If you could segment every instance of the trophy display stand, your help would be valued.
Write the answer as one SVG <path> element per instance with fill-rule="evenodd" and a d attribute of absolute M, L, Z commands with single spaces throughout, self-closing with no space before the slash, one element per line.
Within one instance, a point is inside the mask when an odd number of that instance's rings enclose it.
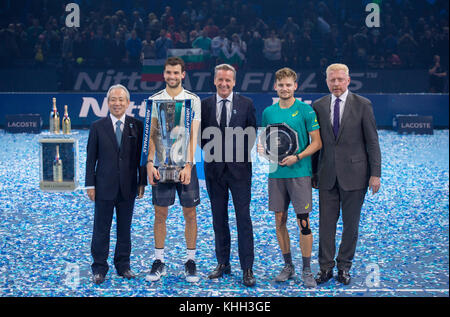
<path fill-rule="evenodd" d="M 41 133 L 42 138 L 39 139 L 40 147 L 40 181 L 39 186 L 42 191 L 73 191 L 77 189 L 78 185 L 79 156 L 78 149 L 78 140 L 73 136 L 78 133 L 62 134 L 48 133 Z"/>

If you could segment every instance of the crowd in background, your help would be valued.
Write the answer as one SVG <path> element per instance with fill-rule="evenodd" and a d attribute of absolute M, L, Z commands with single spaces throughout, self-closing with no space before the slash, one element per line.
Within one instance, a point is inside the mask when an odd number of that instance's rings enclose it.
<path fill-rule="evenodd" d="M 449 33 L 447 0 L 385 0 L 372 1 L 380 4 L 380 27 L 370 28 L 366 26 L 365 4 L 370 1 L 340 0 L 306 1 L 284 0 L 277 1 L 197 0 L 162 1 L 84 0 L 76 1 L 80 6 L 80 28 L 67 27 L 65 5 L 56 0 L 5 0 L 0 8 L 0 67 L 21 66 L 51 67 L 60 63 L 72 63 L 77 67 L 140 67 L 143 59 L 164 59 L 169 48 L 201 48 L 210 55 L 213 63 L 220 62 L 222 52 L 239 55 L 243 60 L 242 67 L 250 69 L 274 69 L 283 65 L 299 69 L 320 69 L 335 61 L 343 62 L 353 69 L 428 69 L 436 74 L 448 71 L 448 54 Z M 436 55 L 440 57 L 436 68 Z"/>

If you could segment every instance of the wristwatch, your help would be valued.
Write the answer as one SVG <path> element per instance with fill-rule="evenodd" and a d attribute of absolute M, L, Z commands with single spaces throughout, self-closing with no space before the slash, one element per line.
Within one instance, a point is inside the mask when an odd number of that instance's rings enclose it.
<path fill-rule="evenodd" d="M 146 164 L 146 166 L 149 162 L 150 163 L 154 164 L 153 159 L 152 161 L 151 159 L 147 161 Z"/>
<path fill-rule="evenodd" d="M 185 166 L 188 165 L 192 168 L 193 166 L 193 162 L 187 162 L 186 161 Z"/>
<path fill-rule="evenodd" d="M 298 154 L 296 154 L 297 161 L 300 161 L 302 159 L 299 157 L 300 153 Z"/>

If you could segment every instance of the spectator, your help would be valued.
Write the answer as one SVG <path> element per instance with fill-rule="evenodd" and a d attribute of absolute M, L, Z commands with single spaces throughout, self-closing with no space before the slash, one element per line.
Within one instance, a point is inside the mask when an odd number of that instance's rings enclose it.
<path fill-rule="evenodd" d="M 264 46 L 264 42 L 259 32 L 258 31 L 254 31 L 252 36 L 248 44 L 248 66 L 251 68 L 261 68 L 263 63 L 262 54 L 261 54 L 263 50 Z"/>
<path fill-rule="evenodd" d="M 112 65 L 116 67 L 118 67 L 122 66 L 126 57 L 126 50 L 124 41 L 122 36 L 120 32 L 118 30 L 115 34 L 114 39 L 110 42 L 111 48 L 108 54 L 111 60 Z"/>
<path fill-rule="evenodd" d="M 15 57 L 20 54 L 19 47 L 16 40 L 15 29 L 15 24 L 9 24 L 8 28 L 0 30 L 0 43 L 3 43 L 0 46 L 0 59 L 1 63 L 5 65 L 9 65 Z"/>
<path fill-rule="evenodd" d="M 74 34 L 75 32 L 73 28 L 65 28 L 63 32 L 64 34 L 62 46 L 62 58 L 63 62 L 67 62 L 72 60 L 73 58 L 73 54 Z"/>
<path fill-rule="evenodd" d="M 134 29 L 132 32 L 131 30 L 131 38 L 127 40 L 126 45 L 127 55 L 127 59 L 130 65 L 135 66 L 139 65 L 142 47 L 142 43 L 141 39 L 137 37 L 137 33 Z"/>
<path fill-rule="evenodd" d="M 105 49 L 105 47 L 108 47 L 108 41 L 104 36 L 102 27 L 98 26 L 96 32 L 94 36 L 90 41 L 91 55 L 93 65 L 97 67 L 105 67 L 106 63 L 106 54 L 108 53 Z"/>
<path fill-rule="evenodd" d="M 204 21 L 210 16 L 209 13 L 209 7 L 208 2 L 204 1 L 203 1 L 199 10 L 196 18 L 195 21 L 198 22 L 202 23 Z"/>
<path fill-rule="evenodd" d="M 263 53 L 268 66 L 271 68 L 279 68 L 281 64 L 281 55 L 282 45 L 281 41 L 277 35 L 276 31 L 272 30 L 269 37 L 264 40 L 264 44 Z"/>
<path fill-rule="evenodd" d="M 399 56 L 393 52 L 389 50 L 388 50 L 386 55 L 385 62 L 386 68 L 395 69 L 399 69 L 402 64 L 402 62 Z"/>
<path fill-rule="evenodd" d="M 228 38 L 232 38 L 231 37 L 234 33 L 238 34 L 240 30 L 240 26 L 239 26 L 235 17 L 231 17 L 229 23 L 225 28 L 225 31 Z"/>
<path fill-rule="evenodd" d="M 198 36 L 194 41 L 192 44 L 192 47 L 195 48 L 200 48 L 204 51 L 202 52 L 209 52 L 211 49 L 211 39 L 203 34 L 203 31 L 201 31 Z"/>
<path fill-rule="evenodd" d="M 146 31 L 145 36 L 145 38 L 142 43 L 141 62 L 146 59 L 154 59 L 156 58 L 155 45 L 154 41 L 151 38 L 151 33 L 150 31 Z"/>
<path fill-rule="evenodd" d="M 34 47 L 37 42 L 38 42 L 38 38 L 39 36 L 44 30 L 40 24 L 39 19 L 35 18 L 33 18 L 32 26 L 31 26 L 27 29 L 28 39 L 29 43 Z"/>
<path fill-rule="evenodd" d="M 161 23 L 163 28 L 168 29 L 169 26 L 175 24 L 175 20 L 173 16 L 172 15 L 171 7 L 170 6 L 166 6 L 165 8 L 165 12 L 162 14 L 161 19 Z"/>
<path fill-rule="evenodd" d="M 449 66 L 449 29 L 448 25 L 442 28 L 442 33 L 438 34 L 437 36 L 436 47 L 436 51 L 437 55 L 441 56 L 441 63 L 447 70 Z M 448 24 L 448 19 L 447 22 Z"/>
<path fill-rule="evenodd" d="M 383 42 L 384 45 L 383 45 L 386 50 L 386 51 L 397 52 L 397 40 L 393 33 L 391 32 L 389 32 Z"/>
<path fill-rule="evenodd" d="M 181 15 L 178 23 L 180 31 L 181 30 L 190 30 L 192 27 L 192 21 L 190 16 L 188 12 L 186 10 L 184 11 L 183 11 Z"/>
<path fill-rule="evenodd" d="M 218 35 L 219 33 L 219 29 L 214 23 L 213 19 L 211 18 L 209 18 L 203 30 L 204 31 L 204 35 L 212 39 Z"/>
<path fill-rule="evenodd" d="M 433 58 L 434 63 L 431 67 L 428 72 L 429 74 L 429 92 L 432 93 L 443 93 L 444 91 L 445 86 L 445 82 L 447 75 L 447 70 L 442 67 L 440 61 L 441 59 L 439 55 L 435 55 Z"/>
<path fill-rule="evenodd" d="M 412 68 L 415 64 L 415 56 L 418 46 L 417 42 L 415 40 L 411 35 L 410 33 L 405 33 L 404 35 L 400 37 L 398 44 L 398 52 L 400 57 L 403 62 L 403 66 L 408 68 Z"/>
<path fill-rule="evenodd" d="M 156 58 L 159 59 L 166 59 L 167 57 L 167 50 L 173 48 L 173 43 L 171 39 L 167 37 L 167 33 L 165 29 L 161 29 L 159 38 L 155 41 L 155 46 Z"/>
<path fill-rule="evenodd" d="M 34 52 L 34 57 L 35 65 L 40 66 L 38 67 L 45 65 L 47 57 L 48 57 L 49 47 L 48 43 L 45 38 L 45 35 L 41 34 L 38 36 L 38 40 L 35 45 Z"/>
<path fill-rule="evenodd" d="M 229 41 L 226 36 L 226 34 L 224 30 L 220 30 L 222 31 L 219 31 L 219 35 L 212 39 L 211 44 L 211 56 L 214 58 L 216 58 L 220 56 L 220 53 L 222 49 L 223 46 L 228 47 L 229 43 Z"/>
<path fill-rule="evenodd" d="M 198 36 L 198 32 L 194 30 L 193 30 L 189 32 L 189 36 L 188 41 L 191 49 L 193 47 L 193 43 Z"/>
<path fill-rule="evenodd" d="M 428 67 L 428 65 L 429 61 L 433 59 L 433 54 L 436 50 L 435 38 L 432 35 L 431 30 L 427 29 L 429 30 L 425 30 L 423 35 L 422 36 L 419 40 L 419 44 L 417 45 L 421 48 L 418 52 L 418 65 L 422 66 L 423 68 Z"/>
<path fill-rule="evenodd" d="M 181 31 L 180 32 L 180 37 L 179 41 L 175 44 L 174 43 L 174 48 L 179 49 L 187 49 L 192 47 L 188 40 L 186 32 L 183 30 Z"/>
<path fill-rule="evenodd" d="M 288 34 L 287 32 L 287 36 L 282 42 L 282 51 L 283 65 L 291 68 L 296 69 L 298 66 L 298 53 L 300 49 L 297 41 L 293 33 L 289 32 Z"/>
<path fill-rule="evenodd" d="M 285 24 L 283 25 L 282 29 L 282 33 L 285 34 L 291 33 L 295 35 L 298 35 L 300 32 L 300 28 L 297 24 L 293 22 L 293 18 L 292 17 L 288 17 Z"/>
<path fill-rule="evenodd" d="M 161 28 L 161 24 L 157 17 L 154 13 L 150 13 L 148 16 L 148 20 L 147 29 L 148 30 L 150 31 L 152 35 L 152 39 L 156 39 L 159 36 Z"/>
<path fill-rule="evenodd" d="M 300 52 L 299 61 L 299 66 L 308 69 L 312 67 L 313 51 L 310 29 L 306 28 L 307 29 L 304 29 L 302 34 L 299 40 L 299 47 L 301 48 Z"/>
<path fill-rule="evenodd" d="M 175 25 L 170 25 L 168 30 L 166 36 L 172 40 L 173 46 L 175 46 L 177 42 L 178 42 L 180 38 L 180 34 L 175 29 Z"/>
<path fill-rule="evenodd" d="M 344 63 L 350 67 L 354 66 L 354 63 L 356 56 L 357 47 L 355 43 L 353 35 L 349 34 L 348 33 L 347 38 L 347 39 L 343 46 L 343 59 Z"/>
<path fill-rule="evenodd" d="M 136 31 L 137 35 L 137 37 L 141 38 L 144 37 L 144 24 L 142 19 L 138 11 L 134 11 L 133 14 L 133 25 L 132 29 Z"/>

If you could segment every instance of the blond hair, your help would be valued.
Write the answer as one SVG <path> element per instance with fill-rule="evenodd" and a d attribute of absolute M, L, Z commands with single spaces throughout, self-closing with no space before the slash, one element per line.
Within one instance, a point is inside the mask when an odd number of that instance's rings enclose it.
<path fill-rule="evenodd" d="M 280 80 L 284 78 L 289 78 L 289 77 L 293 78 L 294 82 L 298 81 L 297 80 L 297 76 L 296 72 L 291 69 L 287 67 L 280 69 L 275 73 L 275 76 L 276 80 Z"/>
<path fill-rule="evenodd" d="M 327 67 L 326 72 L 327 78 L 331 71 L 340 71 L 340 70 L 344 71 L 347 76 L 349 76 L 349 68 L 344 64 L 334 63 L 336 64 L 332 64 Z"/>

